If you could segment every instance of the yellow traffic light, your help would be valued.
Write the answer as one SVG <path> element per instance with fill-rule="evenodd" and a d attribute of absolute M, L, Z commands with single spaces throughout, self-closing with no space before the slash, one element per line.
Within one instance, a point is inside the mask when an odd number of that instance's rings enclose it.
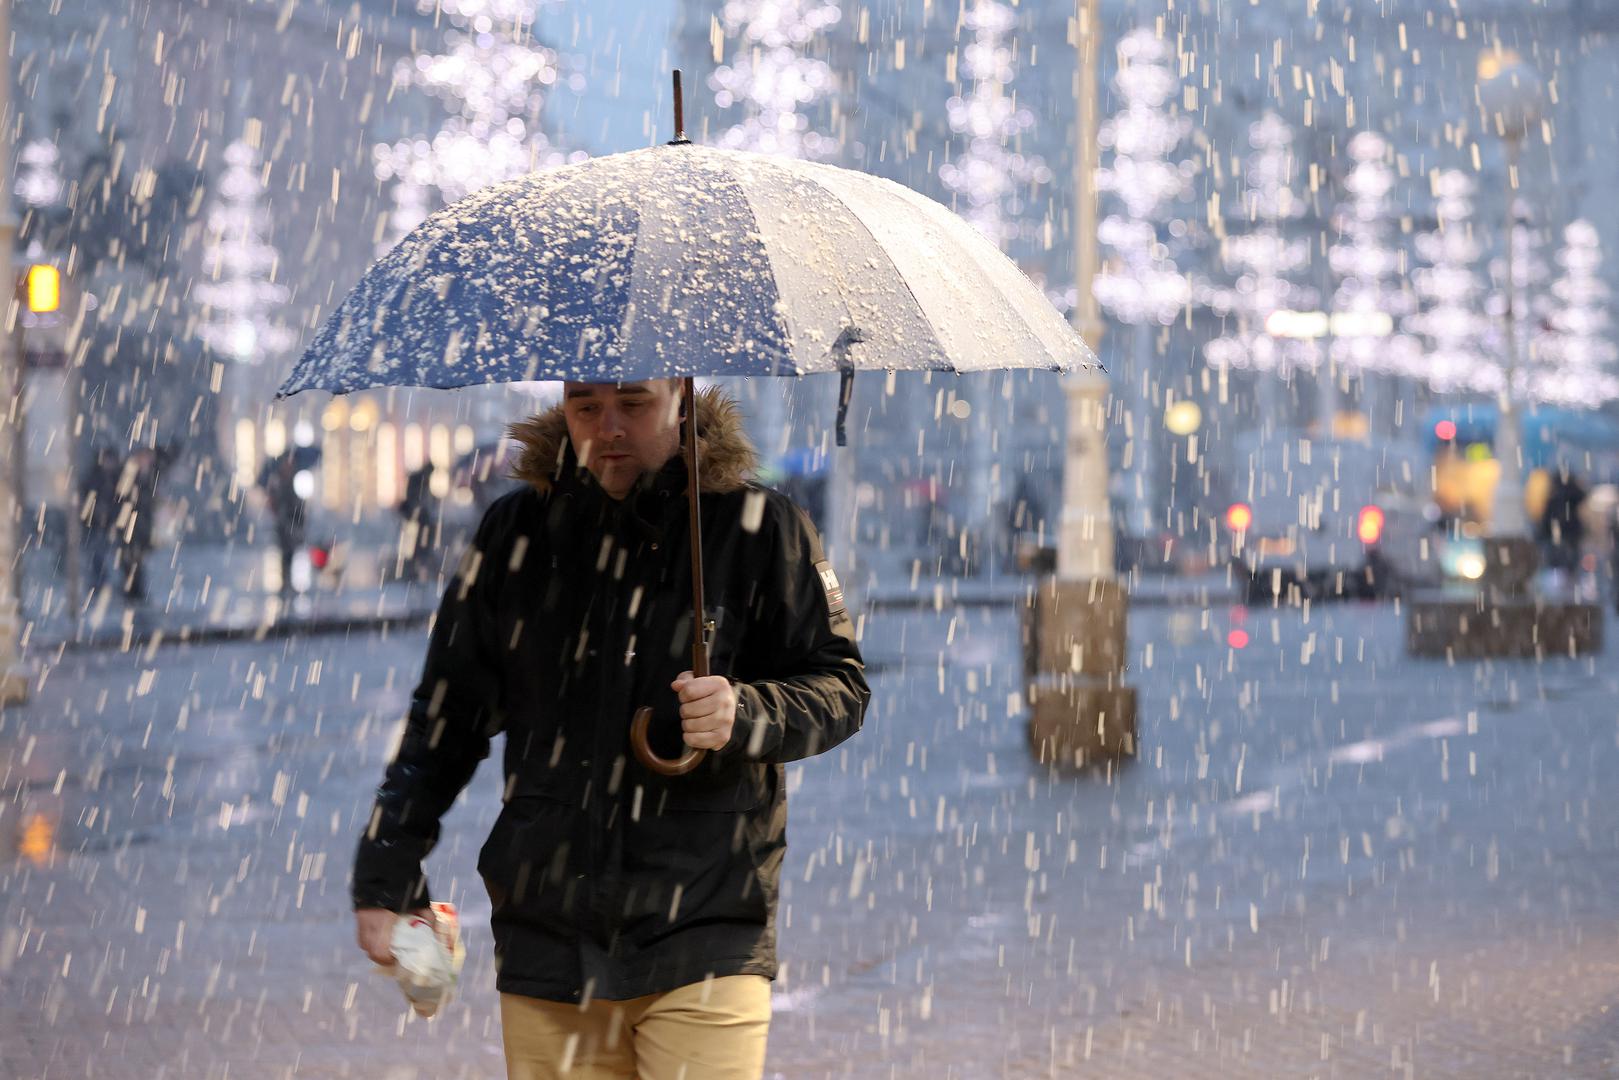
<path fill-rule="evenodd" d="M 26 292 L 29 311 L 35 314 L 45 314 L 57 311 L 60 304 L 60 273 L 54 266 L 43 264 L 36 264 L 29 267 L 26 277 Z"/>

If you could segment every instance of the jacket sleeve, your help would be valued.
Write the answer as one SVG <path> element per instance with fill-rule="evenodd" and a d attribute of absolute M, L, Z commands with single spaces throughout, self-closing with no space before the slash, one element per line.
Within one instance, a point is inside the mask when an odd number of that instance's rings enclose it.
<path fill-rule="evenodd" d="M 421 678 L 414 691 L 398 751 L 387 768 L 356 855 L 351 892 L 354 908 L 379 907 L 403 911 L 425 906 L 431 897 L 421 864 L 438 840 L 440 820 L 489 752 L 491 737 L 500 730 L 500 663 L 492 598 L 505 567 L 497 565 L 503 545 L 491 545 L 501 533 L 502 503 L 495 504 L 486 515 L 441 600 L 431 633 Z"/>
<path fill-rule="evenodd" d="M 820 754 L 842 743 L 860 729 L 870 693 L 854 631 L 837 579 L 823 553 L 819 537 L 802 511 L 786 502 L 783 513 L 766 515 L 779 527 L 761 529 L 767 564 L 761 577 L 748 636 L 758 643 L 749 679 L 737 682 L 738 712 L 730 741 L 722 752 L 770 763 L 784 763 Z"/>

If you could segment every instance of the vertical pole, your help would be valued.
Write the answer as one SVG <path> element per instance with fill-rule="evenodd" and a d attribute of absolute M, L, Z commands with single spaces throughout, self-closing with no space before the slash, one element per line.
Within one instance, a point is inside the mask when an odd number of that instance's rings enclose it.
<path fill-rule="evenodd" d="M 671 144 L 685 144 L 689 142 L 685 132 L 684 117 L 684 108 L 682 86 L 682 72 L 676 68 L 672 73 L 672 85 L 674 116 L 675 136 Z"/>
<path fill-rule="evenodd" d="M 18 587 L 18 506 L 14 478 L 21 446 L 18 434 L 21 416 L 18 394 L 20 361 L 11 332 L 0 334 L 0 407 L 6 410 L 0 417 L 0 452 L 6 459 L 0 470 L 0 572 L 6 575 L 5 587 L 0 589 L 0 703 L 25 701 L 28 689 L 17 654 L 19 622 Z M 10 177 L 10 134 L 14 127 L 11 105 L 10 28 L 11 0 L 0 0 L 0 61 L 0 177 Z M 15 290 L 14 241 L 17 226 L 9 198 L 0 201 L 0 281 L 7 286 L 0 294 L 9 302 L 4 318 L 20 321 L 20 302 Z"/>
<path fill-rule="evenodd" d="M 14 535 L 20 550 L 27 543 L 23 539 L 25 523 L 31 516 L 26 465 L 28 432 L 28 414 L 26 364 L 26 335 L 22 315 L 26 302 L 26 284 L 11 316 L 13 317 L 10 332 L 11 369 L 12 375 L 11 399 L 14 403 L 10 423 L 10 475 L 17 527 Z M 10 598 L 20 613 L 22 591 L 19 573 L 13 573 L 9 584 Z"/>
<path fill-rule="evenodd" d="M 67 549 L 65 564 L 68 592 L 68 612 L 70 619 L 77 621 L 83 598 L 83 571 L 82 554 L 83 530 L 78 453 L 79 441 L 75 435 L 82 408 L 82 370 L 76 362 L 77 351 L 69 340 L 65 385 L 68 400 L 67 409 L 68 440 L 67 453 L 67 491 L 65 523 Z"/>
<path fill-rule="evenodd" d="M 957 393 L 970 408 L 969 416 L 960 423 L 965 446 L 964 502 L 961 526 L 972 537 L 967 572 L 970 576 L 981 576 L 988 572 L 993 544 L 996 516 L 993 511 L 997 490 L 993 482 L 1000 434 L 1004 426 L 991 423 L 989 410 L 997 406 L 994 379 L 987 373 L 978 373 L 958 380 Z"/>
<path fill-rule="evenodd" d="M 1516 232 L 1512 178 L 1517 171 L 1521 139 L 1510 137 L 1505 140 L 1507 163 L 1505 254 L 1505 292 L 1504 315 L 1505 383 L 1499 396 L 1495 449 L 1499 470 L 1491 517 L 1491 534 L 1498 537 L 1526 536 L 1529 531 L 1524 505 L 1524 482 L 1521 458 L 1521 437 L 1515 399 L 1519 363 L 1516 318 L 1517 271 L 1514 251 Z"/>
<path fill-rule="evenodd" d="M 1154 404 L 1153 368 L 1155 323 L 1141 322 L 1133 326 L 1131 359 L 1127 376 L 1133 419 L 1131 472 L 1135 480 L 1130 496 L 1129 534 L 1144 541 L 1157 535 L 1160 512 L 1164 509 L 1157 485 L 1156 441 L 1161 418 Z"/>
<path fill-rule="evenodd" d="M 1067 404 L 1067 444 L 1064 467 L 1062 513 L 1058 535 L 1057 574 L 1063 580 L 1112 579 L 1115 559 L 1105 443 L 1106 378 L 1092 372 L 1068 376 L 1063 383 Z M 1097 128 L 1100 27 L 1097 0 L 1076 0 L 1077 59 L 1073 245 L 1077 296 L 1073 319 L 1077 330 L 1093 349 L 1099 345 L 1104 328 L 1092 287 L 1096 274 L 1098 206 L 1095 178 L 1098 165 Z"/>
<path fill-rule="evenodd" d="M 1281 374 L 1272 370 L 1254 370 L 1252 376 L 1252 399 L 1255 410 L 1255 425 L 1259 432 L 1260 441 L 1268 443 L 1274 437 L 1281 417 L 1285 399 L 1284 388 Z"/>
<path fill-rule="evenodd" d="M 1318 437 L 1325 440 L 1333 437 L 1336 419 L 1341 407 L 1336 366 L 1331 357 L 1331 336 L 1325 339 L 1324 351 L 1315 372 L 1316 412 L 1320 431 Z M 1270 414 L 1278 417 L 1282 416 L 1281 411 Z M 1278 400 L 1276 408 L 1282 407 Z"/>
<path fill-rule="evenodd" d="M 697 402 L 694 379 L 686 376 L 683 383 L 685 401 L 684 448 L 688 479 L 688 491 L 693 617 L 692 669 L 694 676 L 701 678 L 708 675 L 707 623 L 705 605 L 699 494 L 699 462 L 697 446 L 696 418 Z"/>

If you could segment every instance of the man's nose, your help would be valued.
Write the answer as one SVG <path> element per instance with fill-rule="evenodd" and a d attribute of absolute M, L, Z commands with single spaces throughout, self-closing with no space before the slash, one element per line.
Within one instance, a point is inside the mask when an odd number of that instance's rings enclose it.
<path fill-rule="evenodd" d="M 626 433 L 623 423 L 623 417 L 616 408 L 608 407 L 603 410 L 602 417 L 598 429 L 599 436 L 605 441 L 622 437 Z"/>

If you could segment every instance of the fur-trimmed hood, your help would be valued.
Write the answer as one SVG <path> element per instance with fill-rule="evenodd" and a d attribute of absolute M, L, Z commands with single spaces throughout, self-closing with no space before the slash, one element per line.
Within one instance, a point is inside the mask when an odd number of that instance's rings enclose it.
<path fill-rule="evenodd" d="M 740 408 L 733 398 L 715 387 L 701 391 L 697 398 L 698 444 L 700 490 L 704 493 L 726 494 L 740 490 L 752 479 L 758 468 L 758 453 L 745 432 Z M 507 434 L 521 447 L 511 476 L 532 486 L 541 496 L 548 494 L 564 467 L 578 464 L 569 442 L 563 405 L 559 403 L 546 411 L 511 425 Z"/>

